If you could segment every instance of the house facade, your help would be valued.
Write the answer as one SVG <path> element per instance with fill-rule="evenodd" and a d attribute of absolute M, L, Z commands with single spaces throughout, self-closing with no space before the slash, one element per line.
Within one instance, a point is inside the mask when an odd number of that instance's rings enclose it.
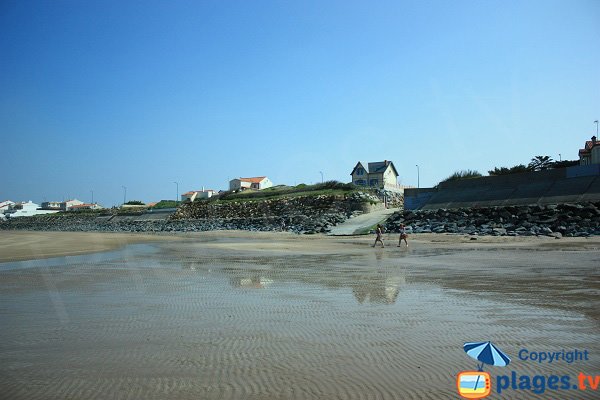
<path fill-rule="evenodd" d="M 8 210 L 5 211 L 5 216 L 9 216 L 11 218 L 20 217 L 24 217 L 42 214 L 57 213 L 59 210 L 41 210 L 38 204 L 34 203 L 30 200 L 31 201 L 17 203 L 10 206 Z"/>
<path fill-rule="evenodd" d="M 5 200 L 5 201 L 0 202 L 0 213 L 2 213 L 6 210 L 15 205 L 15 202 L 9 200 Z"/>
<path fill-rule="evenodd" d="M 229 182 L 229 190 L 232 191 L 245 190 L 249 189 L 260 190 L 268 188 L 274 186 L 267 176 L 261 176 L 263 177 L 240 178 L 234 179 Z"/>
<path fill-rule="evenodd" d="M 190 191 L 181 195 L 181 201 L 184 202 L 188 202 L 186 201 L 192 202 L 197 199 L 207 199 L 213 196 L 218 193 L 215 191 L 210 189 L 206 190 L 202 190 Z"/>
<path fill-rule="evenodd" d="M 47 210 L 61 210 L 61 202 L 53 201 L 46 201 L 41 204 L 41 208 Z"/>
<path fill-rule="evenodd" d="M 398 185 L 397 181 L 398 173 L 392 161 L 385 160 L 382 162 L 376 162 L 366 163 L 358 162 L 351 173 L 352 179 L 352 183 L 359 186 L 364 186 L 378 188 L 395 191 L 402 191 L 402 186 Z"/>
<path fill-rule="evenodd" d="M 69 210 L 74 206 L 85 204 L 81 201 L 76 199 L 71 199 L 73 200 L 68 200 L 60 203 L 60 210 L 64 211 L 68 211 Z"/>
<path fill-rule="evenodd" d="M 600 142 L 598 142 L 596 136 L 592 136 L 591 140 L 585 142 L 584 148 L 579 150 L 580 165 L 600 164 Z"/>

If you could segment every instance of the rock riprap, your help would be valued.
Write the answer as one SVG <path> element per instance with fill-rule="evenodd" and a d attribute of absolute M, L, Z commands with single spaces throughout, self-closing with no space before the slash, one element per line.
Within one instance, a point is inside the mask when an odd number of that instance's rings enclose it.
<path fill-rule="evenodd" d="M 354 215 L 368 210 L 371 206 L 380 204 L 378 198 L 368 193 L 354 192 L 347 195 L 324 195 L 293 197 L 252 201 L 200 201 L 182 205 L 169 219 L 155 220 L 144 220 L 142 215 L 132 216 L 117 215 L 100 217 L 95 214 L 68 213 L 16 218 L 0 223 L 0 229 L 67 231 L 149 232 L 187 232 L 217 230 L 233 230 L 266 231 L 283 230 L 307 234 L 328 232 L 330 227 L 342 222 Z"/>
<path fill-rule="evenodd" d="M 393 214 L 386 222 L 385 230 L 398 233 L 401 222 L 411 228 L 414 233 L 455 233 L 459 234 L 509 236 L 523 236 L 544 235 L 558 237 L 578 237 L 600 234 L 600 202 L 590 202 L 586 203 L 549 205 L 513 206 L 484 208 L 423 210 L 411 211 L 407 210 Z"/>

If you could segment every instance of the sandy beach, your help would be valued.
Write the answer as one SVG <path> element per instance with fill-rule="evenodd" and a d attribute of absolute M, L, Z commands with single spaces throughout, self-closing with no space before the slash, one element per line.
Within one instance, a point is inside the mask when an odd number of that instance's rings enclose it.
<path fill-rule="evenodd" d="M 371 248 L 374 237 L 334 237 L 223 231 L 193 234 L 155 235 L 50 232 L 0 232 L 0 398 L 21 399 L 394 399 L 456 399 L 456 377 L 460 371 L 475 369 L 476 362 L 461 349 L 464 342 L 491 340 L 513 359 L 508 367 L 485 366 L 493 378 L 493 390 L 500 375 L 552 375 L 576 377 L 580 372 L 599 375 L 600 367 L 600 238 L 478 237 L 451 235 L 410 235 L 408 247 L 397 247 L 397 235 L 386 236 L 386 248 Z M 598 398 L 598 391 L 549 391 L 511 390 L 491 394 L 490 399 Z M 589 350 L 589 360 L 576 362 L 538 363 L 518 358 L 523 349 L 534 351 Z"/>

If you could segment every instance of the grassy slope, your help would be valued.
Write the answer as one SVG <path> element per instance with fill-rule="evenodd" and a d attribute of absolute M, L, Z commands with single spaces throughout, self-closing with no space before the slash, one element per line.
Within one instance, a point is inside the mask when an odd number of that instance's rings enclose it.
<path fill-rule="evenodd" d="M 356 186 L 349 184 L 344 184 L 337 182 L 325 182 L 325 183 L 313 185 L 283 186 L 278 186 L 258 191 L 247 190 L 242 192 L 234 193 L 227 193 L 218 197 L 211 198 L 209 201 L 227 202 L 232 201 L 261 201 L 274 199 L 289 198 L 305 196 L 332 195 L 343 195 L 360 190 Z"/>

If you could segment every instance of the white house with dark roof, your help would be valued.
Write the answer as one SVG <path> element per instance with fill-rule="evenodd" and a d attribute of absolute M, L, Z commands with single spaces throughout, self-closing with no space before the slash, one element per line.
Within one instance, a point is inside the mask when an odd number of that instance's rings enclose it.
<path fill-rule="evenodd" d="M 229 182 L 229 188 L 231 191 L 251 189 L 260 190 L 268 188 L 274 186 L 267 176 L 262 176 L 260 177 L 242 178 L 238 178 L 234 179 Z"/>
<path fill-rule="evenodd" d="M 351 173 L 352 179 L 352 183 L 359 186 L 373 187 L 402 192 L 404 188 L 397 183 L 397 178 L 399 175 L 392 161 L 385 160 L 382 162 L 376 162 L 366 163 L 358 162 Z"/>

